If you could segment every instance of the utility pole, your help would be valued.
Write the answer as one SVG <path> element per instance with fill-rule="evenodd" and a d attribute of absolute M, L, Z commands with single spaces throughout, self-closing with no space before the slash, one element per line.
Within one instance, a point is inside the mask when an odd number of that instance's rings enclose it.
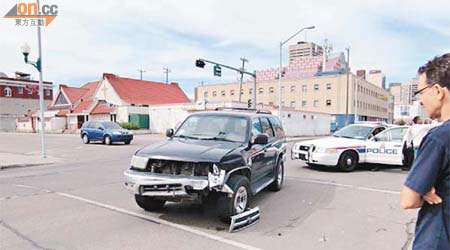
<path fill-rule="evenodd" d="M 140 79 L 141 81 L 143 79 L 142 75 L 143 77 L 143 72 L 147 72 L 145 70 L 139 69 L 136 71 L 140 72 Z"/>
<path fill-rule="evenodd" d="M 239 102 L 241 102 L 242 87 L 243 81 L 243 72 L 240 72 L 240 78 L 239 93 Z M 248 61 L 245 57 L 239 59 L 242 61 L 242 68 L 240 69 L 245 70 L 245 62 L 249 62 Z"/>
<path fill-rule="evenodd" d="M 42 153 L 41 151 L 42 158 L 46 158 L 45 141 L 45 127 L 44 106 L 44 97 L 43 78 L 43 74 L 42 70 L 43 66 L 42 61 L 42 53 L 41 32 L 41 27 L 39 24 L 37 27 L 38 31 L 38 35 L 39 61 L 40 62 L 39 69 L 39 88 L 40 110 L 40 116 L 41 124 L 40 122 L 41 132 L 41 137 Z M 39 0 L 37 0 L 37 8 L 40 9 L 40 5 Z"/>
<path fill-rule="evenodd" d="M 163 68 L 164 72 L 166 75 L 166 84 L 168 84 L 168 74 L 172 71 L 168 68 Z"/>
<path fill-rule="evenodd" d="M 350 51 L 350 47 L 348 47 L 346 48 L 347 54 L 347 60 L 346 71 L 347 75 L 346 84 L 346 114 L 345 125 L 347 126 L 349 123 L 348 115 L 349 111 L 348 113 L 349 91 L 349 74 L 350 72 L 349 67 Z"/>

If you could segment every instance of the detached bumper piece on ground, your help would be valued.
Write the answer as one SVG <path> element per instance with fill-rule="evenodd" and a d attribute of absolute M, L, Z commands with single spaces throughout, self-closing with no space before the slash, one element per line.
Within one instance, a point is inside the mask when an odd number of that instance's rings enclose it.
<path fill-rule="evenodd" d="M 260 212 L 259 207 L 255 207 L 244 212 L 231 217 L 231 223 L 229 228 L 229 232 L 231 233 L 240 231 L 254 225 L 259 222 L 260 218 Z"/>

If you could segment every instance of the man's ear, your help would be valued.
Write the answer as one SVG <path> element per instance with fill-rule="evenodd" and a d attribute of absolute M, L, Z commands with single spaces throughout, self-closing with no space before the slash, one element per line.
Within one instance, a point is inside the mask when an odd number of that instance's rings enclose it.
<path fill-rule="evenodd" d="M 449 94 L 449 92 L 447 88 L 444 88 L 438 84 L 436 84 L 433 86 L 437 91 L 437 96 L 438 100 L 443 100 L 447 94 L 448 96 Z"/>

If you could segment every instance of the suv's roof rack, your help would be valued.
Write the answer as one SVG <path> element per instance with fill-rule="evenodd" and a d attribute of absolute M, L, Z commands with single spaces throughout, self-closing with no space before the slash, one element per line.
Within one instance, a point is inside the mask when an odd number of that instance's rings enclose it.
<path fill-rule="evenodd" d="M 249 108 L 230 107 L 229 107 L 218 107 L 214 109 L 216 110 L 215 111 L 231 110 L 238 111 L 243 111 L 254 112 L 260 114 L 272 114 L 271 111 L 267 110 L 261 110 Z"/>

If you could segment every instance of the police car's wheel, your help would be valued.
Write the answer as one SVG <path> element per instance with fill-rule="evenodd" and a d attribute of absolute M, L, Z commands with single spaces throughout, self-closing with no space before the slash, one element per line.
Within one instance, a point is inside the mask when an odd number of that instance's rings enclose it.
<path fill-rule="evenodd" d="M 275 171 L 275 179 L 271 185 L 270 188 L 271 191 L 275 191 L 276 192 L 282 189 L 282 187 L 284 180 L 284 164 L 282 160 L 280 160 L 277 165 Z"/>
<path fill-rule="evenodd" d="M 135 200 L 138 206 L 147 211 L 153 211 L 162 209 L 164 206 L 166 201 L 164 200 L 159 200 L 152 197 L 137 195 L 135 195 Z"/>
<path fill-rule="evenodd" d="M 339 164 L 338 162 L 339 167 L 342 171 L 349 172 L 353 171 L 356 167 L 358 162 L 358 157 L 356 153 L 355 152 L 347 151 L 342 154 L 339 160 Z"/>
<path fill-rule="evenodd" d="M 84 144 L 88 144 L 90 142 L 88 136 L 85 134 L 84 134 L 82 139 Z"/>
<path fill-rule="evenodd" d="M 245 176 L 238 175 L 234 175 L 230 177 L 227 183 L 229 187 L 234 191 L 232 197 L 228 197 L 228 195 L 221 195 L 217 201 L 217 208 L 218 216 L 223 220 L 228 220 L 230 216 L 232 216 L 244 212 L 248 207 L 250 202 L 251 196 L 250 186 L 249 181 Z"/>

